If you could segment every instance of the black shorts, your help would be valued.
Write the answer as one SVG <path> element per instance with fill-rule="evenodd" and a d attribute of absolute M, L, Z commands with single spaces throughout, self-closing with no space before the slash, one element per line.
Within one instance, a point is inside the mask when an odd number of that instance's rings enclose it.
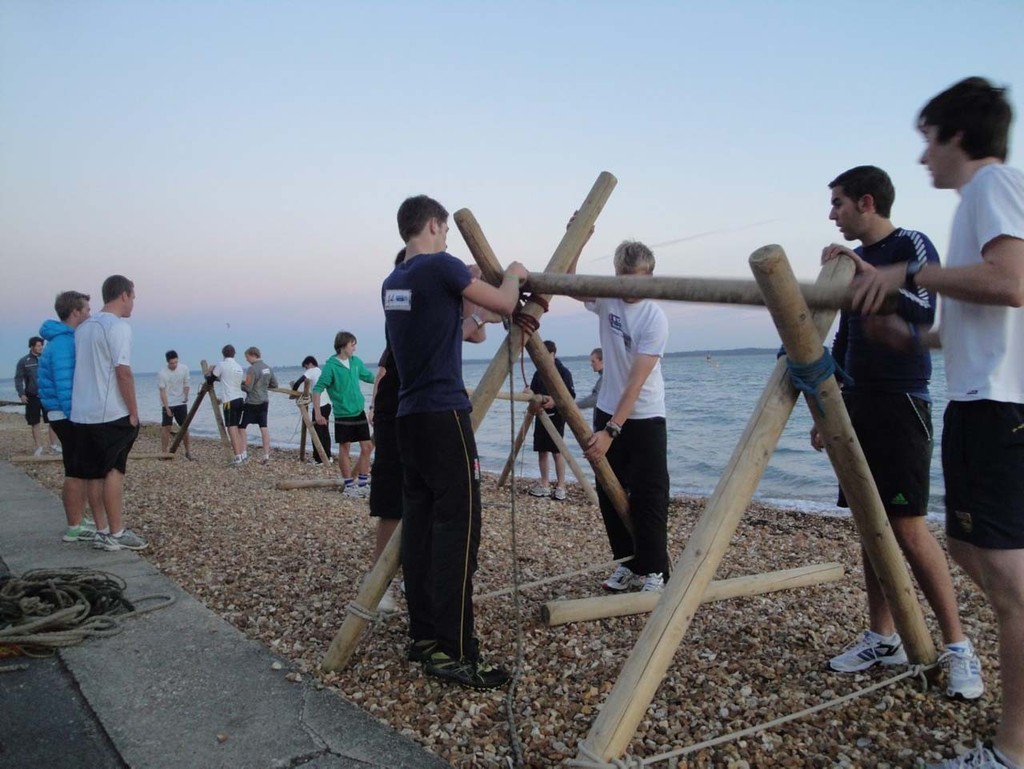
<path fill-rule="evenodd" d="M 930 469 L 933 446 L 931 403 L 904 393 L 869 393 L 845 393 L 843 398 L 888 516 L 910 517 L 927 515 L 930 487 Z M 840 488 L 837 506 L 848 507 L 845 496 Z"/>
<path fill-rule="evenodd" d="M 335 442 L 341 444 L 369 441 L 371 438 L 368 420 L 364 412 L 356 416 L 335 418 Z"/>
<path fill-rule="evenodd" d="M 167 427 L 172 425 L 172 421 L 176 421 L 179 426 L 184 424 L 188 410 L 185 404 L 174 405 L 169 407 L 170 413 L 169 415 L 166 409 L 162 411 L 162 426 Z"/>
<path fill-rule="evenodd" d="M 393 520 L 401 520 L 403 507 L 402 492 L 403 479 L 402 466 L 398 448 L 396 421 L 394 417 L 389 419 L 377 417 L 374 423 L 374 457 L 371 470 L 372 481 L 369 498 L 370 516 Z"/>
<path fill-rule="evenodd" d="M 533 442 L 533 450 L 536 452 L 543 452 L 560 453 L 558 448 L 538 417 L 535 423 Z M 553 414 L 549 412 L 548 415 L 557 431 L 560 436 L 564 436 L 565 420 L 558 411 Z"/>
<path fill-rule="evenodd" d="M 41 422 L 49 424 L 49 420 L 38 396 L 34 395 L 26 395 L 25 414 L 26 422 L 31 426 L 37 425 Z"/>
<path fill-rule="evenodd" d="M 131 425 L 129 417 L 126 416 L 116 421 L 98 424 L 74 424 L 76 433 L 73 465 L 74 477 L 89 479 L 103 479 L 114 469 L 124 474 L 126 470 L 127 457 L 138 435 L 139 427 Z"/>
<path fill-rule="evenodd" d="M 75 478 L 77 471 L 73 464 L 76 451 L 76 440 L 77 432 L 73 424 L 67 419 L 51 421 L 50 426 L 61 442 L 62 459 L 64 468 L 65 476 Z"/>
<path fill-rule="evenodd" d="M 244 405 L 244 399 L 238 398 L 223 403 L 223 414 L 225 425 L 228 428 L 240 426 L 242 420 Z"/>
<path fill-rule="evenodd" d="M 1024 549 L 1024 405 L 984 400 L 966 402 L 950 401 L 945 412 L 942 442 L 942 460 L 946 492 L 946 530 L 949 537 L 988 549 Z"/>
<path fill-rule="evenodd" d="M 241 421 L 239 427 L 244 429 L 250 425 L 255 424 L 262 428 L 266 428 L 269 408 L 269 401 L 261 404 L 244 404 L 242 411 Z"/>

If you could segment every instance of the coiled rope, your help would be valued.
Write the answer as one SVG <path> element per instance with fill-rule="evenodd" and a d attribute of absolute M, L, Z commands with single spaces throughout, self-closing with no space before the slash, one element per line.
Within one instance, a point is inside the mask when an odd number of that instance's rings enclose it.
<path fill-rule="evenodd" d="M 825 411 L 820 398 L 819 386 L 833 376 L 838 376 L 844 384 L 851 385 L 853 380 L 836 362 L 827 348 L 823 348 L 823 355 L 817 360 L 807 364 L 796 364 L 791 360 L 787 360 L 788 372 L 792 383 L 797 390 L 803 393 L 813 400 L 820 414 L 824 415 Z"/>
<path fill-rule="evenodd" d="M 121 633 L 123 620 L 170 606 L 175 599 L 168 595 L 149 595 L 129 601 L 124 595 L 126 582 L 114 574 L 82 568 L 30 570 L 20 577 L 0 578 L 0 656 L 49 656 L 56 648 L 75 645 L 91 637 L 107 637 Z M 137 603 L 161 598 L 163 603 L 138 609 Z"/>

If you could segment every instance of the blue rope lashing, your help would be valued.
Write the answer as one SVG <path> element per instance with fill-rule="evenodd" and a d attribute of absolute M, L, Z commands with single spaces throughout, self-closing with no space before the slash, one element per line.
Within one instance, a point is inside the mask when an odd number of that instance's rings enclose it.
<path fill-rule="evenodd" d="M 833 376 L 838 376 L 845 385 L 853 385 L 853 380 L 836 362 L 827 348 L 823 348 L 823 355 L 817 360 L 807 364 L 796 364 L 791 359 L 787 361 L 788 370 L 791 381 L 796 389 L 813 399 L 821 415 L 825 413 L 820 397 L 819 386 Z"/>

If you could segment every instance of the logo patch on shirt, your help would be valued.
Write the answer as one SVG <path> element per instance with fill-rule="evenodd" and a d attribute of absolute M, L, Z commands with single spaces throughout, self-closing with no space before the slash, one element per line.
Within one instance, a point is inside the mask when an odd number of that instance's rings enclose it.
<path fill-rule="evenodd" d="M 480 465 L 479 458 L 475 457 L 473 460 L 473 477 L 475 481 L 480 482 L 481 480 L 481 470 Z"/>
<path fill-rule="evenodd" d="M 385 311 L 411 311 L 412 293 L 411 289 L 390 289 L 385 292 L 384 303 L 384 307 Z"/>
<path fill-rule="evenodd" d="M 612 331 L 618 334 L 623 338 L 625 347 L 627 351 L 631 351 L 632 345 L 631 337 L 626 331 L 621 317 L 613 313 L 608 313 L 608 319 L 609 325 Z"/>

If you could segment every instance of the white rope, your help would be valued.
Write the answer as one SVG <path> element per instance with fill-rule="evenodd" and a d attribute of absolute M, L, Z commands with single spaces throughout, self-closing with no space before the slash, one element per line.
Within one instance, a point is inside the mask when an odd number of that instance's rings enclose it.
<path fill-rule="evenodd" d="M 566 765 L 586 769 L 632 768 L 648 766 L 756 734 L 844 703 L 891 685 L 901 680 L 919 675 L 926 686 L 924 673 L 939 664 L 935 663 L 930 665 L 916 665 L 897 675 L 850 693 L 773 720 L 665 753 L 644 758 L 634 757 L 627 759 L 635 763 L 622 763 L 620 759 L 615 759 L 610 763 L 603 763 L 601 758 L 587 749 L 581 742 L 579 746 L 579 753 L 582 758 L 570 759 Z"/>
<path fill-rule="evenodd" d="M 362 606 L 355 601 L 353 601 L 348 604 L 346 608 L 348 612 L 368 622 L 375 622 L 380 615 L 375 611 L 366 608 Z"/>

